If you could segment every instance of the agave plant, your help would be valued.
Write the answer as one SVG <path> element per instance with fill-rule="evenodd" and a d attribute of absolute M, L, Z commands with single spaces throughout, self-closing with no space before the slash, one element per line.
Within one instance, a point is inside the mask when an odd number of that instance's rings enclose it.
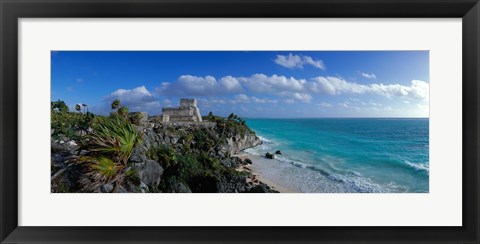
<path fill-rule="evenodd" d="M 139 133 L 129 121 L 123 117 L 117 116 L 112 116 L 110 117 L 98 117 L 96 122 L 92 126 L 94 132 L 90 137 L 91 141 L 89 147 L 91 151 L 113 156 L 117 161 L 123 164 L 126 164 L 131 155 L 134 147 L 141 143 L 141 136 Z"/>
<path fill-rule="evenodd" d="M 125 173 L 128 168 L 128 161 L 134 148 L 141 143 L 141 135 L 128 120 L 123 117 L 117 115 L 108 117 L 96 117 L 92 125 L 93 133 L 89 135 L 89 141 L 87 145 L 88 150 L 91 152 L 89 156 L 85 156 L 79 161 L 88 165 L 86 177 L 80 182 L 86 191 L 93 191 L 105 183 L 116 183 L 117 186 L 121 185 L 125 178 Z"/>
<path fill-rule="evenodd" d="M 118 178 L 117 176 L 119 171 L 121 171 L 123 167 L 109 158 L 102 156 L 81 156 L 78 161 L 87 165 L 87 172 L 84 177 L 80 180 L 80 184 L 82 185 L 84 190 L 91 192 L 99 188 L 102 184 L 115 182 Z"/>

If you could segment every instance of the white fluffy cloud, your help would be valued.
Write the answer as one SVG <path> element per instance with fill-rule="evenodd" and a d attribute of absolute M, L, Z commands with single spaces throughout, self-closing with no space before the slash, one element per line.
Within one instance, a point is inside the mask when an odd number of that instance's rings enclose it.
<path fill-rule="evenodd" d="M 373 73 L 368 74 L 370 73 L 362 73 L 364 72 L 360 73 L 366 78 L 371 79 L 376 79 L 376 75 Z"/>
<path fill-rule="evenodd" d="M 411 81 L 411 85 L 407 86 L 398 84 L 390 84 L 386 85 L 382 83 L 375 83 L 366 85 L 349 82 L 343 79 L 335 77 L 315 77 L 311 83 L 308 83 L 309 87 L 313 92 L 329 94 L 330 95 L 337 95 L 346 93 L 349 94 L 362 94 L 369 93 L 379 95 L 390 98 L 397 97 L 402 97 L 406 98 L 428 100 L 429 98 L 429 85 L 426 81 L 415 80 Z"/>
<path fill-rule="evenodd" d="M 131 112 L 138 111 L 142 111 L 153 112 L 158 113 L 161 109 L 161 103 L 153 96 L 151 92 L 147 90 L 145 86 L 141 86 L 133 89 L 119 89 L 113 92 L 104 98 L 104 101 L 109 104 L 116 99 L 120 100 L 122 105 L 127 106 Z"/>
<path fill-rule="evenodd" d="M 234 96 L 234 99 L 230 100 L 230 103 L 234 104 L 241 103 L 254 103 L 259 104 L 270 103 L 274 104 L 278 102 L 279 101 L 271 99 L 263 98 L 259 98 L 254 96 L 250 96 L 250 97 L 244 94 L 238 94 Z"/>
<path fill-rule="evenodd" d="M 157 91 L 162 94 L 169 95 L 202 95 L 200 96 L 213 95 L 228 92 L 241 92 L 241 87 L 237 79 L 231 76 L 226 76 L 218 80 L 212 76 L 207 76 L 203 77 L 188 75 L 183 75 L 178 78 L 176 82 L 171 83 L 165 82 L 161 84 L 161 87 Z"/>
<path fill-rule="evenodd" d="M 346 94 L 369 94 L 381 96 L 389 98 L 399 97 L 409 99 L 428 100 L 429 96 L 429 83 L 418 80 L 413 80 L 410 85 L 376 83 L 366 84 L 360 84 L 337 77 L 326 77 L 320 76 L 308 80 L 276 75 L 255 74 L 248 77 L 237 77 L 227 76 L 223 77 L 218 80 L 214 77 L 210 76 L 200 77 L 188 75 L 184 75 L 179 77 L 176 82 L 170 83 L 163 83 L 159 90 L 161 94 L 170 95 L 205 96 L 215 97 L 216 96 L 232 94 L 238 94 L 231 102 L 242 102 L 271 103 L 278 100 L 272 100 L 255 97 L 249 97 L 243 94 L 258 94 L 282 98 L 291 103 L 296 101 L 307 102 L 311 102 L 315 94 L 333 95 L 331 96 Z"/>
<path fill-rule="evenodd" d="M 296 68 L 300 68 L 301 69 L 306 65 L 310 65 L 317 68 L 324 70 L 326 69 L 326 68 L 322 60 L 316 60 L 309 56 L 301 55 L 295 55 L 291 53 L 287 56 L 283 55 L 277 55 L 276 60 L 275 58 L 274 62 L 281 66 L 292 69 Z"/>

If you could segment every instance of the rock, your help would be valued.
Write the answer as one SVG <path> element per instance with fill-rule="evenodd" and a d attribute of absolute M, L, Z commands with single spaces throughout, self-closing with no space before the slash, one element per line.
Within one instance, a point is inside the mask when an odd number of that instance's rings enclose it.
<path fill-rule="evenodd" d="M 247 191 L 245 192 L 250 193 L 278 193 L 278 191 L 272 189 L 265 184 L 261 183 L 262 184 L 256 185 L 252 187 Z"/>
<path fill-rule="evenodd" d="M 148 187 L 144 182 L 140 182 L 140 183 L 139 187 L 141 192 L 143 193 L 148 192 L 149 188 Z"/>
<path fill-rule="evenodd" d="M 246 189 L 247 184 L 246 177 L 244 176 L 236 175 L 238 176 L 228 175 L 223 175 L 217 183 L 217 188 L 216 192 L 229 193 L 233 193 L 244 192 Z"/>
<path fill-rule="evenodd" d="M 122 186 L 117 186 L 113 191 L 113 193 L 128 193 L 128 191 Z"/>
<path fill-rule="evenodd" d="M 71 140 L 67 142 L 67 146 L 72 147 L 76 147 L 77 145 L 77 143 L 73 140 Z"/>
<path fill-rule="evenodd" d="M 148 185 L 153 186 L 158 186 L 160 182 L 164 169 L 161 167 L 159 163 L 153 160 L 146 160 L 145 163 L 141 164 L 140 165 L 137 169 L 138 175 L 141 181 Z"/>
<path fill-rule="evenodd" d="M 265 156 L 267 157 L 265 158 L 274 159 L 277 157 L 275 155 L 268 152 L 267 152 Z"/>
<path fill-rule="evenodd" d="M 275 154 L 282 155 L 282 152 L 279 150 L 278 149 L 275 153 Z"/>
<path fill-rule="evenodd" d="M 247 164 L 252 164 L 253 163 L 251 159 L 247 158 L 246 158 L 242 161 L 245 162 Z"/>
<path fill-rule="evenodd" d="M 185 185 L 181 183 L 178 183 L 172 187 L 173 192 L 178 193 L 192 193 L 191 189 L 186 186 Z"/>
<path fill-rule="evenodd" d="M 145 152 L 143 148 L 139 146 L 136 146 L 132 151 L 132 153 L 130 157 L 129 161 L 133 163 L 141 163 L 147 161 L 147 158 Z"/>
<path fill-rule="evenodd" d="M 147 125 L 148 121 L 148 113 L 146 112 L 131 112 L 133 113 L 129 113 L 129 117 L 132 123 L 136 125 Z"/>
<path fill-rule="evenodd" d="M 228 167 L 232 167 L 232 161 L 228 159 L 223 159 L 225 160 L 221 160 L 220 162 L 223 166 Z"/>
<path fill-rule="evenodd" d="M 114 187 L 112 184 L 104 184 L 100 186 L 100 192 L 103 193 L 108 193 L 112 192 L 112 191 Z"/>

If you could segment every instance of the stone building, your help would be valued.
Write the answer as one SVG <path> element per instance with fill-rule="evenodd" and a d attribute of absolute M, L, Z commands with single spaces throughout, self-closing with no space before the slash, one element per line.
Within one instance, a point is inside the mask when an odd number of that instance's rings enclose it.
<path fill-rule="evenodd" d="M 162 122 L 176 122 L 178 121 L 183 122 L 202 122 L 202 118 L 199 110 L 197 106 L 197 101 L 194 99 L 180 99 L 180 107 L 170 107 L 162 108 Z"/>

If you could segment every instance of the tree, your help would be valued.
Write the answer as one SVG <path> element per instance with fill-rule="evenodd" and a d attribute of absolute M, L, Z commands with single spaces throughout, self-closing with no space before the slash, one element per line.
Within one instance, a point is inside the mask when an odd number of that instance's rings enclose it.
<path fill-rule="evenodd" d="M 118 114 L 119 114 L 124 117 L 127 117 L 128 113 L 128 108 L 124 106 L 120 107 L 118 110 Z"/>
<path fill-rule="evenodd" d="M 113 101 L 111 105 L 112 110 L 114 110 L 120 107 L 120 101 L 121 100 L 117 99 Z"/>
<path fill-rule="evenodd" d="M 82 106 L 84 109 L 84 113 L 88 113 L 88 106 L 86 104 L 82 104 Z"/>
<path fill-rule="evenodd" d="M 56 111 L 63 112 L 61 113 L 69 112 L 69 108 L 68 107 L 65 103 L 64 101 L 58 99 L 57 101 L 53 102 L 51 102 L 51 109 Z"/>

